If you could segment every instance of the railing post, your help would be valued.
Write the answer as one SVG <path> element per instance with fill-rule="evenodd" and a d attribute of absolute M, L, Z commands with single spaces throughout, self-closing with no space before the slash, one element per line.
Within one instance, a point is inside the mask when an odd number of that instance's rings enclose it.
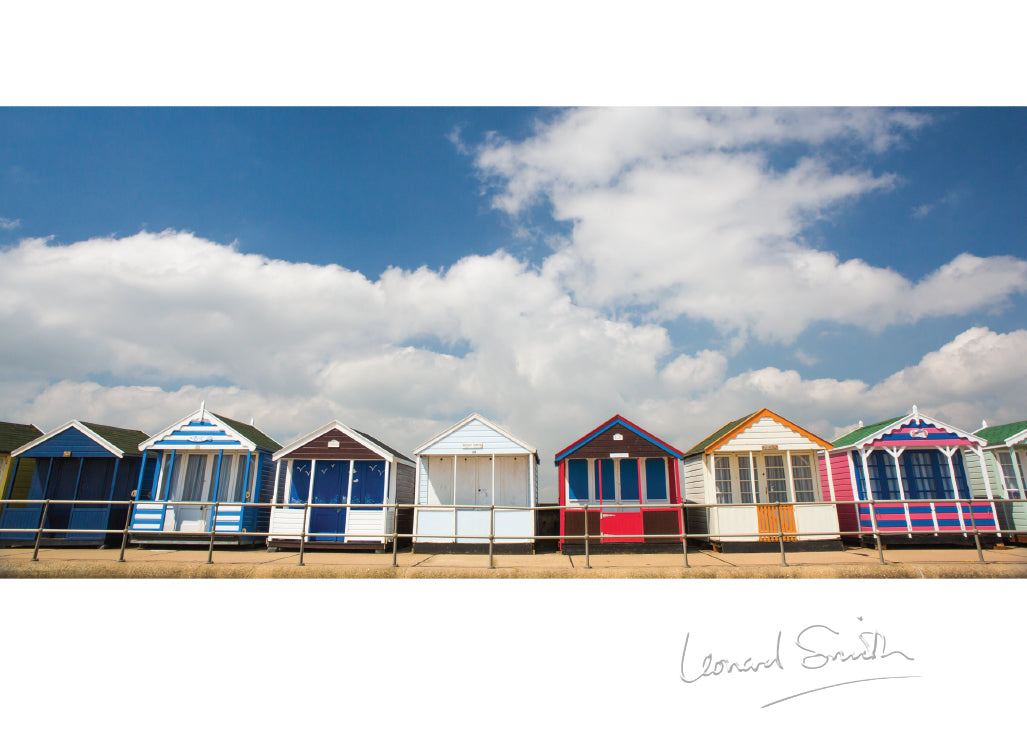
<path fill-rule="evenodd" d="M 688 560 L 687 539 L 686 522 L 685 505 L 682 501 L 680 504 L 680 511 L 681 537 L 685 568 L 690 568 Z"/>
<path fill-rule="evenodd" d="M 590 569 L 589 530 L 589 518 L 588 514 L 589 510 L 589 506 L 586 502 L 584 506 L 584 532 L 585 554 L 585 568 Z"/>
<path fill-rule="evenodd" d="M 978 555 L 980 563 L 984 564 L 986 562 L 983 556 L 983 552 L 981 544 L 979 530 L 976 524 L 973 508 L 973 499 L 971 496 L 969 503 L 970 516 Z"/>
<path fill-rule="evenodd" d="M 32 561 L 38 561 L 38 552 L 40 544 L 41 535 L 47 516 L 48 508 L 50 501 L 49 499 L 45 500 L 37 530 L 34 546 Z"/>
<path fill-rule="evenodd" d="M 304 503 L 304 510 L 301 527 L 300 536 L 299 559 L 297 566 L 304 566 L 304 557 L 306 533 L 309 505 L 309 492 L 308 497 Z"/>
<path fill-rule="evenodd" d="M 778 533 L 781 557 L 781 566 L 785 567 L 789 566 L 786 560 L 783 536 L 783 526 L 781 512 L 781 502 L 775 503 L 778 523 Z"/>
<path fill-rule="evenodd" d="M 398 528 L 398 524 L 399 502 L 394 503 L 394 529 L 392 539 L 392 567 L 397 567 L 397 550 Z"/>
<path fill-rule="evenodd" d="M 220 502 L 219 500 L 215 500 L 211 526 L 208 554 L 208 559 L 207 564 L 212 564 L 212 556 L 217 523 L 217 516 Z"/>
<path fill-rule="evenodd" d="M 495 531 L 494 526 L 495 520 L 494 515 L 495 507 L 493 503 L 489 508 L 490 510 L 490 523 L 489 546 L 489 562 L 488 569 L 494 569 L 494 535 Z"/>
<path fill-rule="evenodd" d="M 887 563 L 884 557 L 882 542 L 876 517 L 875 505 L 876 501 L 871 498 L 867 500 L 872 520 L 874 538 L 879 555 L 880 562 L 883 566 Z M 859 515 L 858 504 L 856 510 L 857 524 L 857 528 L 861 527 Z"/>
<path fill-rule="evenodd" d="M 135 501 L 134 499 L 130 499 L 126 518 L 126 522 L 124 527 L 118 562 L 120 563 L 124 563 L 124 556 L 126 548 L 127 538 L 132 518 Z"/>

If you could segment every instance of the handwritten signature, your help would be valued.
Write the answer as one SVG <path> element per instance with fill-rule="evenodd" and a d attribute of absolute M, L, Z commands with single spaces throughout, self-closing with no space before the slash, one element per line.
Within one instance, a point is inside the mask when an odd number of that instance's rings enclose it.
<path fill-rule="evenodd" d="M 795 647 L 806 654 L 795 661 L 782 657 L 782 642 L 784 631 L 778 630 L 773 650 L 759 656 L 747 656 L 739 660 L 716 658 L 712 652 L 707 653 L 696 666 L 688 663 L 690 632 L 686 634 L 680 662 L 680 679 L 687 684 L 693 684 L 707 678 L 733 674 L 755 673 L 765 670 L 786 670 L 787 666 L 796 663 L 802 669 L 817 670 L 834 663 L 881 661 L 895 656 L 910 662 L 916 660 L 905 651 L 888 649 L 886 636 L 878 630 L 855 633 L 859 646 L 845 645 L 852 642 L 852 637 L 823 624 L 813 624 L 800 629 L 794 640 Z M 836 683 L 788 696 L 763 705 L 763 708 L 806 694 L 849 684 L 888 679 L 918 678 L 919 674 L 873 677 Z"/>

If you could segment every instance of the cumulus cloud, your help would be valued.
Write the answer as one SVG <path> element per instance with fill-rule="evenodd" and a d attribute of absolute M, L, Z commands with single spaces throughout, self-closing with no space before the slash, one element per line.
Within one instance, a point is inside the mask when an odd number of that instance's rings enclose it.
<path fill-rule="evenodd" d="M 925 115 L 880 110 L 802 110 L 586 109 L 566 112 L 538 125 L 533 135 L 520 142 L 491 137 L 476 150 L 475 165 L 493 189 L 493 206 L 512 215 L 525 215 L 534 204 L 546 203 L 554 219 L 571 224 L 570 236 L 550 243 L 555 251 L 543 264 L 543 272 L 568 288 L 577 303 L 599 309 L 639 309 L 656 322 L 683 316 L 712 323 L 739 346 L 750 340 L 792 342 L 815 320 L 882 327 L 943 315 L 963 315 L 973 310 L 1002 304 L 1009 296 L 1027 291 L 1027 261 L 1010 257 L 978 257 L 965 253 L 917 283 L 894 270 L 810 247 L 802 237 L 809 225 L 849 200 L 896 187 L 896 175 L 838 167 L 836 149 L 847 147 L 880 152 L 927 122 Z M 774 159 L 775 145 L 790 144 L 802 155 Z"/>
<path fill-rule="evenodd" d="M 0 230 L 13 230 L 20 227 L 20 219 L 9 219 L 5 217 L 0 216 Z"/>
<path fill-rule="evenodd" d="M 858 379 L 810 378 L 771 365 L 729 376 L 727 354 L 717 350 L 676 351 L 663 325 L 610 319 L 595 309 L 578 305 L 544 272 L 501 252 L 464 258 L 446 270 L 392 268 L 375 280 L 338 266 L 317 266 L 266 259 L 184 233 L 168 232 L 56 245 L 30 239 L 0 254 L 0 352 L 4 357 L 0 416 L 52 428 L 72 417 L 133 427 L 153 433 L 206 402 L 210 409 L 257 425 L 284 443 L 336 417 L 408 451 L 472 410 L 484 413 L 538 447 L 544 460 L 542 482 L 545 500 L 555 495 L 549 454 L 615 413 L 623 413 L 680 447 L 688 447 L 723 423 L 766 405 L 827 438 L 860 418 L 870 421 L 900 413 L 913 403 L 956 424 L 974 428 L 982 416 L 996 423 L 1015 419 L 1019 406 L 1009 401 L 1020 389 L 1027 330 L 1001 334 L 980 326 L 966 331 L 919 362 L 872 386 Z"/>

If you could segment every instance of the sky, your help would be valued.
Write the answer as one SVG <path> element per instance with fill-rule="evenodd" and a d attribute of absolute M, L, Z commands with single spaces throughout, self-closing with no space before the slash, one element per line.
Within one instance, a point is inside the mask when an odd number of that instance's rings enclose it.
<path fill-rule="evenodd" d="M 1023 108 L 453 107 L 157 108 L 33 107 L 0 110 L 0 418 L 50 429 L 74 417 L 155 432 L 200 406 L 256 424 L 283 444 L 335 418 L 408 452 L 469 413 L 479 412 L 539 449 L 544 499 L 554 499 L 552 454 L 617 412 L 682 449 L 728 422 L 765 406 L 829 440 L 856 425 L 919 410 L 964 429 L 1027 418 L 1022 386 L 1027 296 L 1027 151 L 1020 141 L 1027 119 Z"/>

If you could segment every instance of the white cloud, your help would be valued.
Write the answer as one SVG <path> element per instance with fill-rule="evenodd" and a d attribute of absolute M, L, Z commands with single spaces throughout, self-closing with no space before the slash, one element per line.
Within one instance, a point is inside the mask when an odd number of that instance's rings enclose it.
<path fill-rule="evenodd" d="M 9 219 L 4 217 L 0 217 L 0 230 L 12 230 L 17 229 L 20 225 L 20 219 Z"/>
<path fill-rule="evenodd" d="M 555 219 L 572 224 L 570 238 L 552 243 L 555 252 L 542 264 L 544 273 L 568 288 L 577 303 L 599 309 L 642 309 L 657 322 L 682 316 L 713 323 L 739 347 L 751 337 L 764 341 L 793 342 L 811 322 L 818 320 L 880 328 L 929 316 L 956 315 L 1001 304 L 1011 295 L 1027 291 L 1027 261 L 1010 257 L 960 256 L 917 283 L 892 269 L 812 248 L 802 240 L 806 227 L 849 200 L 895 187 L 895 175 L 837 167 L 835 149 L 847 146 L 881 151 L 927 121 L 922 115 L 872 110 L 799 110 L 587 109 L 565 112 L 538 126 L 533 136 L 516 143 L 493 136 L 478 148 L 474 163 L 494 188 L 493 206 L 516 216 L 535 203 L 547 202 Z M 796 143 L 806 153 L 793 162 L 773 162 L 768 146 Z"/>
<path fill-rule="evenodd" d="M 341 267 L 287 263 L 246 254 L 186 233 L 167 232 L 57 246 L 30 239 L 0 254 L 0 349 L 6 361 L 0 385 L 0 418 L 32 422 L 47 430 L 73 417 L 155 431 L 206 402 L 210 409 L 245 421 L 254 416 L 258 426 L 283 443 L 334 418 L 371 432 L 406 452 L 472 410 L 484 413 L 540 448 L 545 499 L 553 498 L 551 454 L 614 413 L 622 413 L 678 446 L 688 447 L 725 422 L 766 405 L 827 438 L 862 417 L 868 422 L 903 412 L 913 403 L 958 425 L 975 427 L 982 416 L 994 423 L 1018 419 L 1027 330 L 1003 334 L 976 327 L 874 386 L 857 379 L 811 378 L 769 366 L 729 376 L 727 355 L 711 349 L 679 354 L 660 325 L 608 319 L 592 308 L 579 306 L 547 275 L 504 253 L 464 258 L 446 271 L 389 269 L 376 282 Z"/>

